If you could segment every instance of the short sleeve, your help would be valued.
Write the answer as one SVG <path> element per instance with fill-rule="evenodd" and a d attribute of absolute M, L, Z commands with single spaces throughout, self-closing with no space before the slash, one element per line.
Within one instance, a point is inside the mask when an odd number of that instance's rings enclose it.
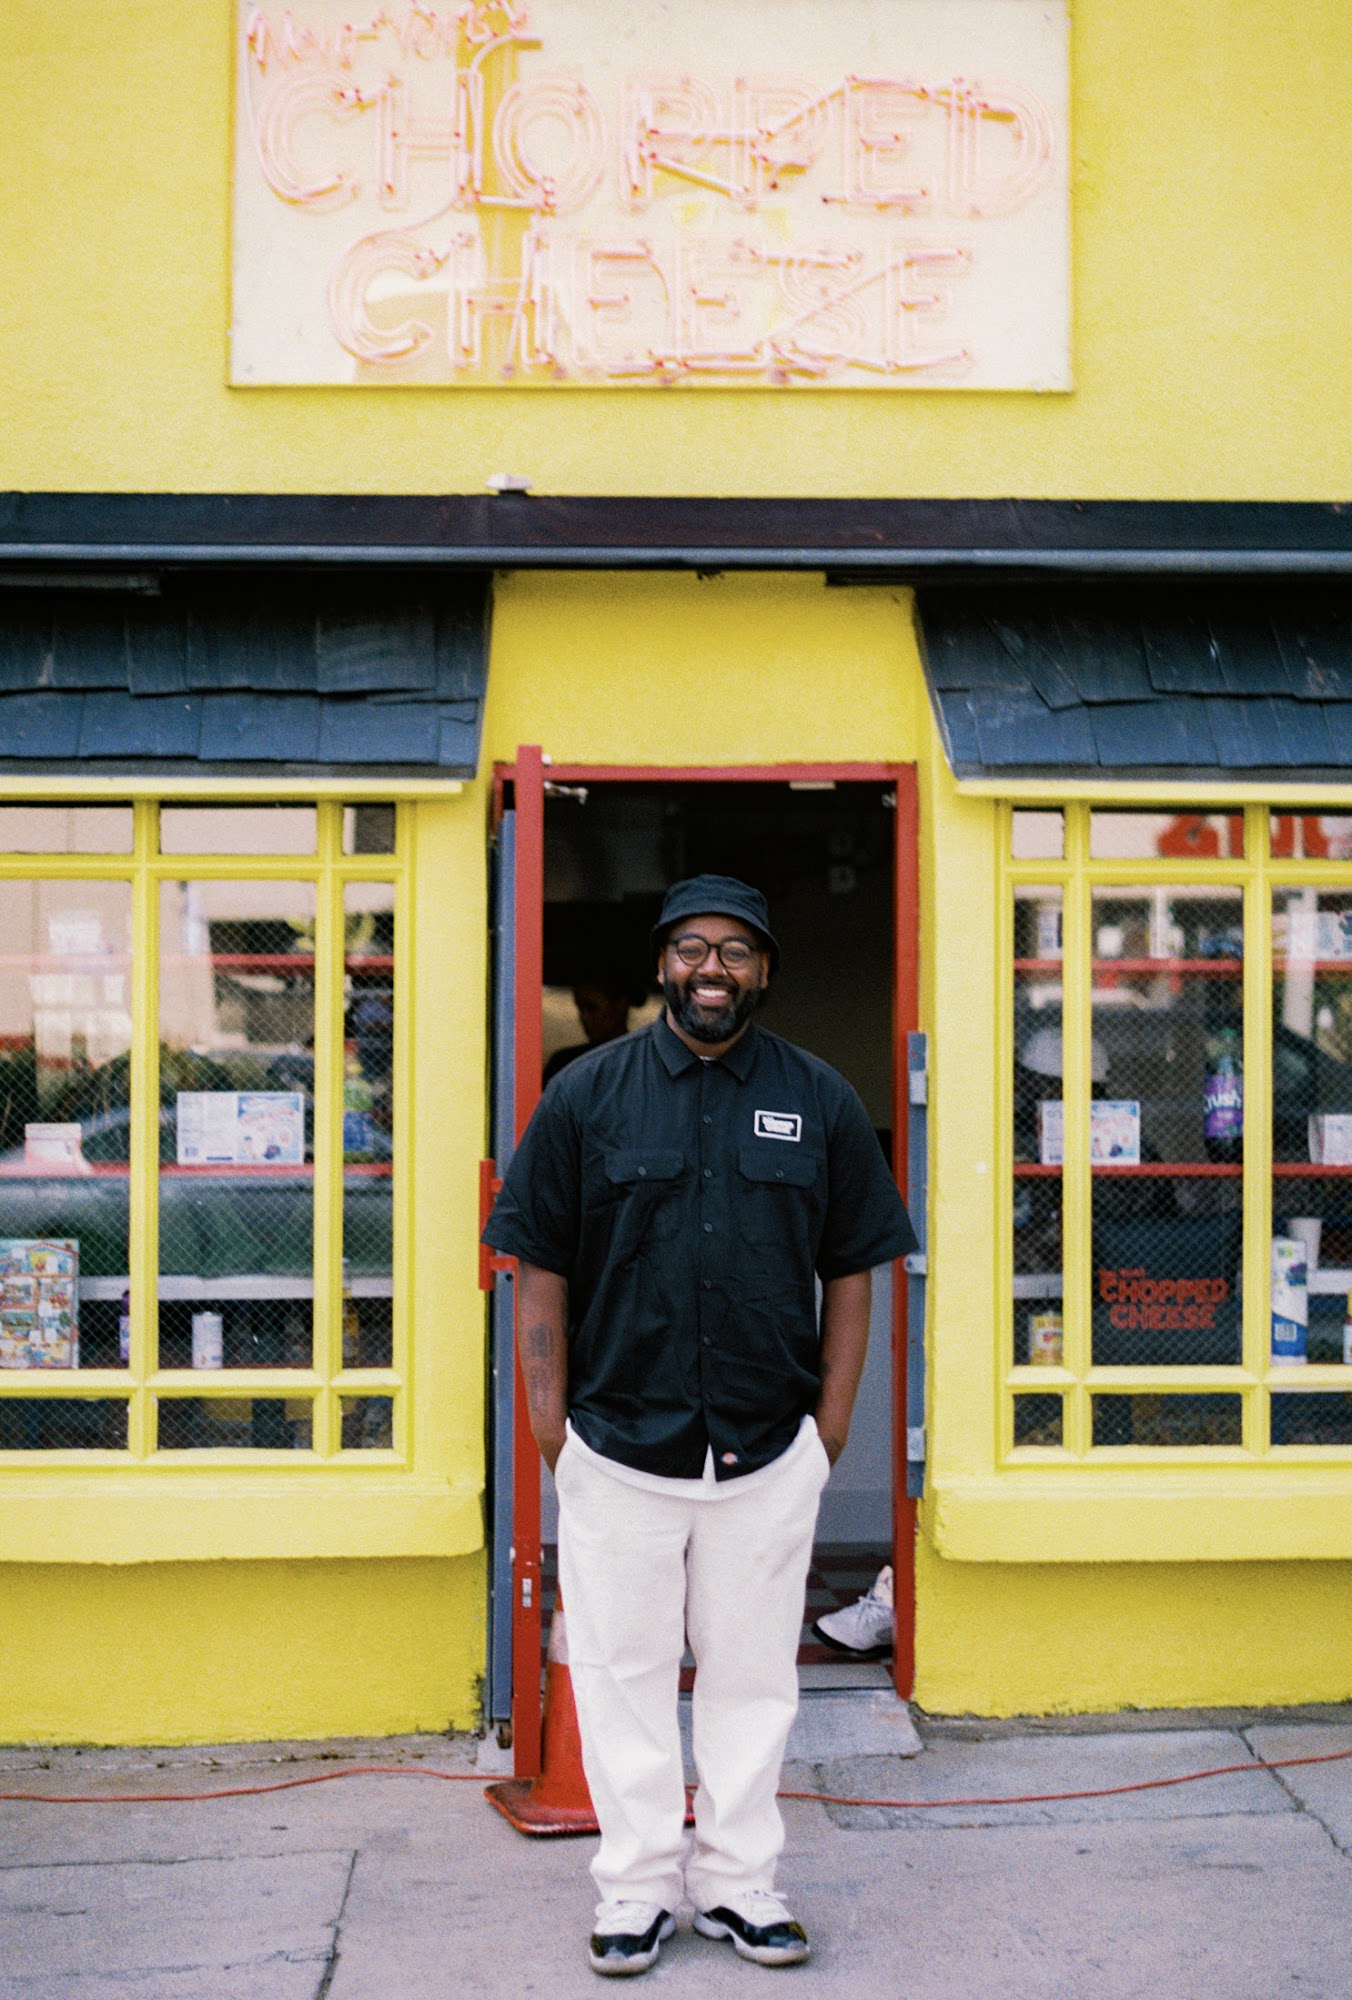
<path fill-rule="evenodd" d="M 481 1239 L 496 1250 L 561 1275 L 568 1275 L 576 1253 L 580 1207 L 580 1148 L 577 1128 L 565 1092 L 553 1084 L 541 1099 L 516 1150 Z"/>
<path fill-rule="evenodd" d="M 918 1241 L 876 1135 L 862 1103 L 853 1089 L 845 1085 L 828 1130 L 828 1208 L 817 1259 L 818 1274 L 825 1280 L 871 1269 L 917 1249 Z"/>

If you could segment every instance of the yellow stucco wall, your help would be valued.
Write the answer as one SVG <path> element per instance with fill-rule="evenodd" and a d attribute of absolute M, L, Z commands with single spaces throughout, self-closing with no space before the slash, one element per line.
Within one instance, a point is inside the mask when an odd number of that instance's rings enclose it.
<path fill-rule="evenodd" d="M 557 762 L 675 765 L 762 764 L 796 761 L 909 761 L 915 756 L 923 693 L 918 676 L 908 591 L 880 589 L 827 589 L 820 575 L 720 576 L 557 574 L 531 573 L 503 577 L 497 586 L 484 761 L 512 758 L 519 743 L 538 743 Z"/>
<path fill-rule="evenodd" d="M 459 1561 L 172 1563 L 125 1569 L 94 1566 L 0 1566 L 0 1741 L 150 1743 L 219 1742 L 433 1731 L 474 1726 L 483 1649 L 485 1588 L 482 1557 Z"/>
<path fill-rule="evenodd" d="M 0 300 L 0 435 L 5 487 L 95 489 L 473 492 L 496 470 L 522 471 L 548 491 L 1344 498 L 1352 469 L 1352 442 L 1324 407 L 1327 383 L 1340 379 L 1352 300 L 1349 260 L 1326 254 L 1352 204 L 1345 112 L 1352 60 L 1343 0 L 1194 0 L 1075 0 L 1073 42 L 1074 394 L 700 394 L 419 390 L 227 390 L 231 0 L 141 0 L 112 14 L 95 0 L 10 0 L 0 14 L 0 58 L 9 87 L 0 153 L 7 196 L 6 281 Z"/>

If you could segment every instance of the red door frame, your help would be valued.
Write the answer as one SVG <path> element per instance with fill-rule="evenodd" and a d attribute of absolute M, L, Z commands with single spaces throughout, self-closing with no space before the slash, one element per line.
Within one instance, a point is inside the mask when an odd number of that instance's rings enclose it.
<path fill-rule="evenodd" d="M 916 766 L 887 763 L 845 763 L 695 766 L 554 765 L 537 745 L 520 746 L 516 762 L 494 766 L 494 821 L 499 815 L 504 784 L 513 783 L 516 818 L 514 1127 L 518 1142 L 540 1096 L 542 1063 L 544 781 L 562 784 L 736 782 L 887 782 L 895 787 L 894 852 L 893 1084 L 893 1172 L 905 1193 L 909 1107 L 906 1035 L 919 1026 L 919 824 Z M 515 1774 L 532 1776 L 540 1769 L 541 1531 L 538 1456 L 530 1433 L 518 1357 L 514 1403 L 512 1724 Z M 899 1263 L 893 1286 L 893 1550 L 896 1627 L 893 1682 L 904 1699 L 913 1688 L 915 1659 L 915 1502 L 906 1495 L 907 1377 L 907 1283 Z"/>

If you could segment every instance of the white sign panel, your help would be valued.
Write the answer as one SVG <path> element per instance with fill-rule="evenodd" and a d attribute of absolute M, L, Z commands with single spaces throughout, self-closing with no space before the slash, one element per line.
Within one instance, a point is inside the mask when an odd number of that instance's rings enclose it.
<path fill-rule="evenodd" d="M 236 383 L 1068 389 L 1068 0 L 468 0 L 447 7 L 357 0 L 296 0 L 291 6 L 241 4 L 238 15 L 232 380 Z"/>

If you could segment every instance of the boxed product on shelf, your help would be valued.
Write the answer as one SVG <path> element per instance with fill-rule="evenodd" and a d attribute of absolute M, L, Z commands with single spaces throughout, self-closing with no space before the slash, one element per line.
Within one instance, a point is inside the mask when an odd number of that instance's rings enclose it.
<path fill-rule="evenodd" d="M 1352 1114 L 1342 1113 L 1311 1114 L 1308 1121 L 1308 1141 L 1310 1162 L 1315 1164 L 1336 1165 L 1352 1164 Z"/>
<path fill-rule="evenodd" d="M 1093 1164 L 1140 1165 L 1140 1105 L 1138 1100 L 1104 1100 L 1092 1100 L 1090 1107 L 1090 1157 Z M 1038 1107 L 1040 1161 L 1044 1165 L 1064 1165 L 1064 1116 L 1062 1100 L 1041 1100 Z"/>

